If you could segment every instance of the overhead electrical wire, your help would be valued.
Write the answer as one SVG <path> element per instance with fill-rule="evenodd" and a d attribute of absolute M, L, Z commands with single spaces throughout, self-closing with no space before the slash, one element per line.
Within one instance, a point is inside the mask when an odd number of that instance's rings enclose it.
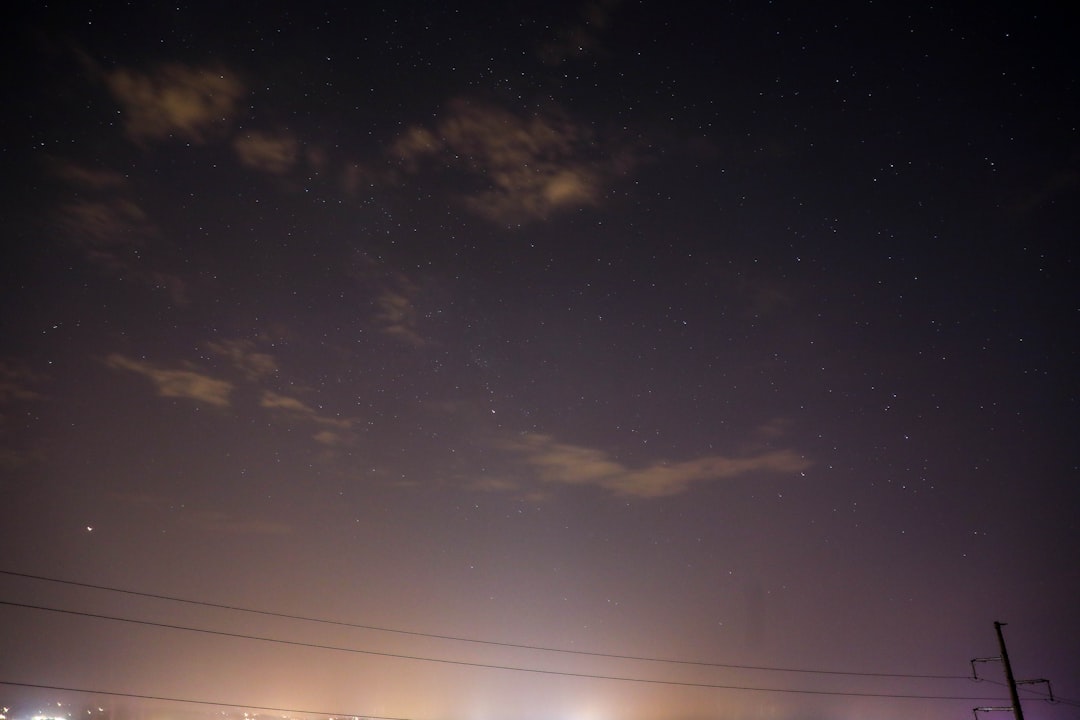
<path fill-rule="evenodd" d="M 0 569 L 0 574 L 11 576 L 153 599 L 299 621 L 434 639 L 528 650 L 624 660 L 716 668 L 758 671 L 865 677 L 946 680 L 971 680 L 969 675 L 946 675 L 829 670 L 733 664 L 610 653 L 505 642 L 385 627 L 264 610 L 127 589 Z"/>
<path fill-rule="evenodd" d="M 234 708 L 249 711 L 260 711 L 301 715 L 318 715 L 330 718 L 356 718 L 360 720 L 417 720 L 412 718 L 349 712 L 333 712 L 243 704 L 232 702 L 224 702 L 125 692 L 79 688 L 11 681 L 0 679 L 0 684 L 17 687 L 79 693 L 91 695 L 128 698 L 164 702 L 170 702 Z M 966 700 L 969 698 L 956 698 L 960 700 Z"/>
<path fill-rule="evenodd" d="M 1053 695 L 1030 686 L 1018 684 L 1018 692 L 1025 693 L 1031 699 L 1041 699 L 1052 704 L 1061 704 L 1080 707 L 1080 701 L 1061 697 L 1055 694 Z M 978 682 L 984 682 L 1003 687 L 1008 688 L 1008 684 L 1003 682 L 982 678 L 978 678 Z"/>
<path fill-rule="evenodd" d="M 615 659 L 730 669 L 885 678 L 961 680 L 972 680 L 971 676 L 899 673 L 863 672 L 745 665 L 619 654 L 531 645 L 399 629 L 264 610 L 165 595 L 0 569 L 0 574 L 129 595 L 285 619 L 443 640 L 538 651 Z M 219 631 L 39 606 L 0 601 L 1 604 L 188 631 L 331 650 L 430 662 L 523 672 L 564 675 L 608 680 L 746 690 L 885 697 L 929 699 L 991 700 L 991 698 L 968 698 L 948 696 L 924 696 L 896 694 L 851 693 L 762 688 L 577 673 L 414 656 L 308 643 Z M 1050 700 L 1048 696 L 1025 686 L 1021 691 L 1041 699 Z M 1080 707 L 1080 701 L 1056 697 L 1053 702 Z M 1005 687 L 1004 683 L 978 678 L 982 682 Z M 409 720 L 398 718 L 388 718 L 384 720 Z"/>
<path fill-rule="evenodd" d="M 939 695 L 925 695 L 902 693 L 883 693 L 763 687 L 716 683 L 656 679 L 533 668 L 411 655 L 312 643 L 194 627 L 23 603 L 0 600 L 0 605 L 155 627 L 165 629 L 180 630 L 217 636 L 274 643 L 291 646 L 345 652 L 365 655 L 477 668 L 579 678 L 671 686 L 794 694 L 878 698 L 937 700 L 961 700 L 985 702 L 1002 702 L 999 698 Z"/>
<path fill-rule="evenodd" d="M 416 720 L 412 718 L 395 717 L 347 712 L 332 712 L 250 705 L 236 703 L 180 698 L 164 696 L 102 690 L 97 690 L 1 680 L 0 685 L 4 685 L 27 688 L 79 693 L 102 696 L 123 697 L 144 700 L 206 705 L 217 707 L 227 707 L 248 710 L 255 710 L 278 713 L 285 713 L 301 715 L 320 715 L 332 718 L 342 717 L 361 718 L 365 720 Z"/>

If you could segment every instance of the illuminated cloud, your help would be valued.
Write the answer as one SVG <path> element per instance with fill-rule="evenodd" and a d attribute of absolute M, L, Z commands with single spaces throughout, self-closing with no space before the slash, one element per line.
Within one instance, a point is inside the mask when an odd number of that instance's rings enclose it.
<path fill-rule="evenodd" d="M 355 197 L 384 182 L 386 178 L 383 174 L 374 171 L 367 166 L 357 162 L 351 162 L 342 169 L 340 175 L 340 185 L 344 194 L 350 197 Z"/>
<path fill-rule="evenodd" d="M 770 441 L 781 437 L 786 434 L 791 424 L 790 420 L 786 418 L 774 418 L 758 426 L 755 430 L 756 434 L 765 441 Z"/>
<path fill-rule="evenodd" d="M 28 448 L 18 440 L 16 413 L 26 412 L 24 404 L 40 400 L 43 396 L 34 388 L 45 382 L 46 378 L 28 369 L 18 362 L 0 360 L 0 470 L 11 472 L 40 457 L 40 451 Z"/>
<path fill-rule="evenodd" d="M 38 374 L 28 370 L 24 367 L 0 360 L 0 406 L 13 402 L 24 402 L 40 399 L 41 395 L 32 387 L 44 379 Z"/>
<path fill-rule="evenodd" d="M 53 174 L 70 184 L 81 188 L 93 190 L 104 190 L 121 188 L 127 185 L 127 180 L 125 176 L 115 171 L 103 168 L 89 168 L 76 163 L 64 161 L 58 161 L 54 163 L 55 169 Z"/>
<path fill-rule="evenodd" d="M 241 339 L 207 343 L 207 348 L 217 354 L 225 357 L 250 380 L 254 381 L 271 377 L 278 372 L 278 364 L 272 355 L 258 351 L 254 342 Z"/>
<path fill-rule="evenodd" d="M 468 484 L 469 489 L 481 491 L 494 492 L 500 492 L 515 491 L 520 488 L 519 484 L 505 478 L 493 477 L 476 478 Z"/>
<path fill-rule="evenodd" d="M 311 416 L 315 415 L 315 410 L 306 404 L 299 400 L 294 398 L 270 391 L 265 391 L 260 402 L 260 406 L 265 408 L 286 410 L 293 413 Z"/>
<path fill-rule="evenodd" d="M 106 365 L 111 368 L 131 371 L 150 379 L 155 385 L 160 396 L 188 399 L 220 407 L 229 407 L 233 384 L 192 370 L 181 370 L 161 368 L 154 365 L 117 354 L 110 354 L 105 361 Z"/>
<path fill-rule="evenodd" d="M 164 292 L 175 306 L 184 306 L 190 302 L 188 284 L 181 276 L 151 266 L 154 257 L 147 250 L 152 241 L 161 241 L 160 230 L 136 203 L 121 194 L 94 200 L 77 200 L 62 206 L 58 213 L 58 223 L 63 234 L 82 250 L 87 260 L 109 274 L 136 280 L 148 288 Z"/>
<path fill-rule="evenodd" d="M 557 211 L 595 204 L 599 201 L 605 176 L 616 168 L 613 160 L 597 157 L 592 132 L 557 113 L 522 117 L 496 107 L 459 100 L 451 103 L 433 131 L 417 125 L 408 129 L 390 146 L 389 152 L 406 172 L 418 172 L 427 158 L 435 158 L 465 170 L 485 186 L 465 196 L 465 204 L 475 213 L 495 223 L 510 224 L 546 219 Z"/>
<path fill-rule="evenodd" d="M 424 339 L 416 330 L 417 314 L 411 298 L 406 292 L 413 290 L 412 285 L 403 279 L 398 282 L 398 289 L 385 289 L 376 300 L 377 309 L 376 318 L 380 323 L 382 332 L 397 338 L 415 347 L 421 347 L 426 344 Z"/>
<path fill-rule="evenodd" d="M 329 447 L 339 447 L 349 443 L 349 438 L 341 433 L 328 430 L 320 430 L 312 435 L 312 439 L 322 445 Z"/>
<path fill-rule="evenodd" d="M 69 238 L 82 247 L 91 261 L 112 270 L 127 268 L 132 256 L 149 239 L 158 235 L 158 230 L 139 206 L 127 198 L 114 196 L 97 200 L 77 200 L 61 207 L 59 215 L 61 226 Z"/>
<path fill-rule="evenodd" d="M 229 123 L 246 91 L 237 78 L 223 69 L 197 68 L 171 63 L 149 74 L 123 68 L 105 73 L 105 81 L 114 98 L 121 104 L 127 136 L 136 143 L 152 140 L 179 139 L 201 144 L 222 133 Z"/>
<path fill-rule="evenodd" d="M 319 410 L 296 398 L 271 391 L 264 391 L 260 400 L 260 406 L 269 410 L 279 412 L 289 419 L 297 422 L 313 424 L 318 428 L 311 437 L 321 445 L 332 448 L 351 444 L 354 437 L 352 430 L 353 424 L 352 419 L 326 415 Z"/>
<path fill-rule="evenodd" d="M 382 262 L 362 253 L 357 253 L 348 271 L 351 277 L 362 284 L 370 295 L 374 308 L 372 319 L 381 332 L 416 348 L 425 347 L 428 343 L 418 328 L 420 314 L 416 307 L 416 301 L 420 288 L 403 273 L 388 270 Z"/>
<path fill-rule="evenodd" d="M 394 141 L 389 151 L 392 157 L 401 159 L 406 165 L 409 170 L 415 171 L 418 166 L 418 161 L 424 157 L 436 154 L 442 150 L 443 144 L 431 131 L 426 128 L 418 126 L 412 126 Z"/>
<path fill-rule="evenodd" d="M 292 534 L 294 530 L 293 526 L 287 523 L 247 516 L 239 516 L 224 511 L 205 509 L 188 509 L 187 502 L 163 494 L 148 492 L 120 492 L 112 495 L 116 502 L 139 516 L 154 515 L 160 524 L 166 515 L 170 516 L 170 520 L 179 524 L 186 535 L 194 536 L 214 534 L 261 536 L 280 536 Z"/>
<path fill-rule="evenodd" d="M 1044 178 L 1036 185 L 1029 187 L 1022 188 L 1015 192 L 1012 201 L 1005 207 L 1014 216 L 1022 216 L 1032 212 L 1071 193 L 1075 193 L 1080 184 L 1080 173 L 1072 169 L 1061 169 Z"/>
<path fill-rule="evenodd" d="M 222 407 L 229 407 L 234 384 L 191 369 L 168 369 L 118 354 L 111 354 L 105 360 L 107 367 L 134 372 L 150 379 L 156 385 L 159 395 L 166 397 L 181 397 Z M 270 390 L 262 390 L 259 396 L 259 407 L 276 414 L 287 421 L 316 426 L 312 438 L 321 445 L 335 447 L 350 444 L 354 438 L 353 420 L 329 415 L 297 398 Z M 256 351 L 254 343 L 245 339 L 206 343 L 209 350 L 229 359 L 248 381 L 258 382 L 277 375 L 279 371 L 276 361 L 270 355 Z"/>
<path fill-rule="evenodd" d="M 260 171 L 280 175 L 289 171 L 296 164 L 299 154 L 299 145 L 295 137 L 283 132 L 274 134 L 257 131 L 252 131 L 237 137 L 233 143 L 233 147 L 242 164 Z"/>
<path fill-rule="evenodd" d="M 526 462 L 536 470 L 540 479 L 547 482 L 571 485 L 592 485 L 622 496 L 653 498 L 679 494 L 696 482 L 731 478 L 756 472 L 795 473 L 810 467 L 809 461 L 789 450 L 770 451 L 744 457 L 707 456 L 679 463 L 656 463 L 642 468 L 632 469 L 612 459 L 601 450 L 559 442 L 545 434 L 528 434 L 509 446 L 523 456 Z"/>
<path fill-rule="evenodd" d="M 79 195 L 90 195 L 61 205 L 57 213 L 57 223 L 62 234 L 82 250 L 87 260 L 109 274 L 136 280 L 145 286 L 166 293 L 174 305 L 183 306 L 190 302 L 188 284 L 182 277 L 153 266 L 154 254 L 151 246 L 162 241 L 160 229 L 130 196 L 131 190 L 125 177 L 111 170 L 99 168 L 92 169 L 70 162 L 57 161 L 52 163 L 54 175 L 70 184 Z"/>
<path fill-rule="evenodd" d="M 143 279 L 154 289 L 162 291 L 166 293 L 174 305 L 185 306 L 190 303 L 190 298 L 187 280 L 175 274 L 158 271 L 151 271 L 146 273 L 141 273 L 137 276 Z"/>
<path fill-rule="evenodd" d="M 568 25 L 562 29 L 554 39 L 541 45 L 538 55 L 543 63 L 550 65 L 557 65 L 569 60 L 582 57 L 596 52 L 601 47 L 600 36 L 608 29 L 611 11 L 618 5 L 619 0 L 591 0 L 581 8 L 579 21 Z"/>

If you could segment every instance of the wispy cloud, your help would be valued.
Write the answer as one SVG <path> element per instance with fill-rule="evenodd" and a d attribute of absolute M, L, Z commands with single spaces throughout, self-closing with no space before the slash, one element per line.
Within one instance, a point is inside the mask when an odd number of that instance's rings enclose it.
<path fill-rule="evenodd" d="M 520 454 L 542 481 L 568 485 L 590 485 L 602 488 L 617 495 L 652 498 L 674 495 L 684 492 L 694 483 L 725 479 L 761 472 L 792 474 L 808 468 L 811 462 L 791 450 L 775 450 L 739 457 L 712 455 L 676 463 L 656 463 L 638 468 L 630 468 L 612 458 L 602 450 L 560 442 L 546 434 L 528 434 L 509 444 L 510 449 Z"/>
<path fill-rule="evenodd" d="M 0 407 L 11 402 L 24 402 L 36 400 L 41 398 L 40 393 L 34 388 L 44 380 L 40 374 L 31 371 L 20 365 L 0 360 Z"/>
<path fill-rule="evenodd" d="M 267 353 L 259 351 L 255 343 L 249 340 L 240 339 L 206 343 L 206 347 L 214 353 L 229 359 L 235 368 L 241 371 L 247 379 L 255 381 L 274 376 L 278 371 L 278 364 L 274 357 Z"/>
<path fill-rule="evenodd" d="M 160 246 L 164 241 L 159 227 L 133 199 L 131 189 L 125 177 L 107 168 L 90 168 L 71 162 L 56 160 L 51 164 L 54 174 L 68 183 L 81 197 L 60 206 L 56 221 L 63 236 L 80 249 L 87 260 L 108 274 L 134 279 L 155 290 L 164 291 L 175 305 L 181 306 L 190 303 L 188 283 L 180 276 L 157 267 L 153 245 Z"/>
<path fill-rule="evenodd" d="M 357 161 L 353 161 L 346 164 L 340 171 L 340 187 L 345 196 L 353 198 L 365 195 L 372 189 L 386 182 L 387 173 L 374 170 L 366 164 Z"/>
<path fill-rule="evenodd" d="M 444 147 L 443 142 L 439 140 L 430 129 L 420 126 L 411 126 L 393 142 L 388 153 L 393 157 L 399 159 L 404 163 L 407 170 L 414 171 L 419 168 L 419 161 L 423 158 L 440 152 Z"/>
<path fill-rule="evenodd" d="M 189 508 L 186 503 L 165 495 L 145 492 L 114 494 L 116 501 L 127 506 L 141 517 L 151 514 L 156 515 L 158 524 L 166 522 L 166 517 L 177 524 L 185 535 L 194 535 L 277 536 L 286 536 L 294 533 L 295 528 L 288 523 L 251 516 L 242 516 L 214 509 Z"/>
<path fill-rule="evenodd" d="M 600 151 L 591 130 L 556 111 L 522 116 L 494 106 L 458 100 L 451 102 L 433 128 L 414 126 L 407 129 L 388 150 L 405 172 L 415 173 L 423 169 L 427 158 L 437 158 L 442 165 L 454 166 L 474 176 L 485 187 L 464 196 L 465 204 L 477 214 L 495 223 L 510 224 L 546 219 L 558 211 L 596 204 L 600 199 L 607 176 L 627 164 L 626 154 L 610 155 Z"/>
<path fill-rule="evenodd" d="M 1080 184 L 1080 173 L 1071 168 L 1057 171 L 1047 177 L 1041 179 L 1038 184 L 1024 188 L 1015 193 L 1013 199 L 1005 208 L 1015 216 L 1022 216 L 1044 205 L 1070 193 L 1075 193 Z"/>
<path fill-rule="evenodd" d="M 284 410 L 296 414 L 311 416 L 315 416 L 315 411 L 310 406 L 295 398 L 270 391 L 264 392 L 260 401 L 260 406 L 266 408 Z"/>
<path fill-rule="evenodd" d="M 250 131 L 236 137 L 233 142 L 233 148 L 242 164 L 260 171 L 278 175 L 285 174 L 294 167 L 299 157 L 299 143 L 294 136 L 284 131 L 272 133 L 257 131 Z"/>
<path fill-rule="evenodd" d="M 171 63 L 149 73 L 123 68 L 104 73 L 105 82 L 114 98 L 121 104 L 126 134 L 134 142 L 174 139 L 203 143 L 225 131 L 236 111 L 239 100 L 247 93 L 244 86 L 234 74 L 222 68 L 194 67 Z"/>
<path fill-rule="evenodd" d="M 328 414 L 294 397 L 271 391 L 263 391 L 260 401 L 260 407 L 279 413 L 293 421 L 314 425 L 316 428 L 311 437 L 318 443 L 328 447 L 346 446 L 352 442 L 354 434 L 352 430 L 354 423 L 352 419 Z"/>
<path fill-rule="evenodd" d="M 66 161 L 57 160 L 52 163 L 55 176 L 75 186 L 95 190 L 105 190 L 125 187 L 128 179 L 122 174 L 107 168 L 92 168 Z"/>
<path fill-rule="evenodd" d="M 189 369 L 174 369 L 164 368 L 118 354 L 111 354 L 105 360 L 106 365 L 110 368 L 134 372 L 151 380 L 155 384 L 159 396 L 182 398 L 220 407 L 228 407 L 230 403 L 230 396 L 234 387 L 232 383 Z"/>
<path fill-rule="evenodd" d="M 578 20 L 562 27 L 555 37 L 540 46 L 539 57 L 544 64 L 557 65 L 569 60 L 596 53 L 601 47 L 601 37 L 609 27 L 612 10 L 619 4 L 619 0 L 591 0 L 583 5 L 580 11 Z"/>
<path fill-rule="evenodd" d="M 377 311 L 375 316 L 381 325 L 382 332 L 395 337 L 415 347 L 421 347 L 426 344 L 424 338 L 416 331 L 417 315 L 411 296 L 414 286 L 401 278 L 393 289 L 385 289 L 376 300 Z"/>
<path fill-rule="evenodd" d="M 352 439 L 351 434 L 337 431 L 323 429 L 316 432 L 312 435 L 312 439 L 321 445 L 331 448 L 341 447 L 351 444 Z"/>
<path fill-rule="evenodd" d="M 351 277 L 364 285 L 369 293 L 374 307 L 372 319 L 380 332 L 416 348 L 424 347 L 429 343 L 419 330 L 420 314 L 416 306 L 417 298 L 420 293 L 420 287 L 403 273 L 390 270 L 380 261 L 362 253 L 356 253 L 348 271 Z"/>
<path fill-rule="evenodd" d="M 113 196 L 97 200 L 77 200 L 61 207 L 60 221 L 68 236 L 80 245 L 92 261 L 111 269 L 125 268 L 129 262 L 128 257 L 145 244 L 146 240 L 157 235 L 158 231 L 142 209 L 132 201 L 124 197 Z"/>
<path fill-rule="evenodd" d="M 26 442 L 21 439 L 18 428 L 24 424 L 16 418 L 25 412 L 26 404 L 41 400 L 43 396 L 38 389 L 47 379 L 42 375 L 29 369 L 24 365 L 16 361 L 0 360 L 0 470 L 13 471 L 37 458 L 42 457 L 41 451 L 27 446 Z"/>
<path fill-rule="evenodd" d="M 258 408 L 276 417 L 279 422 L 308 427 L 315 442 L 325 447 L 340 447 L 352 444 L 356 440 L 355 420 L 325 411 L 321 406 L 313 405 L 297 397 L 266 388 L 266 381 L 279 378 L 280 371 L 277 362 L 271 355 L 258 351 L 254 342 L 246 340 L 226 340 L 205 344 L 209 350 L 228 359 L 248 384 L 241 388 L 254 388 L 258 398 Z M 159 396 L 183 398 L 220 407 L 230 407 L 234 405 L 232 397 L 237 388 L 233 382 L 208 374 L 189 365 L 181 368 L 167 367 L 115 353 L 105 358 L 105 364 L 110 368 L 132 372 L 152 380 Z"/>

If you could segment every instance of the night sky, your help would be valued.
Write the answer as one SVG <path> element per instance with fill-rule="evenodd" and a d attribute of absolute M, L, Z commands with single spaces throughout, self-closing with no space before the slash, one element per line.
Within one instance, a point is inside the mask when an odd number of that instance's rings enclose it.
<path fill-rule="evenodd" d="M 745 2 L 287 3 L 26 3 L 5 21 L 0 359 L 0 704 L 9 720 L 44 714 L 103 720 L 350 716 L 434 720 L 951 720 L 1010 703 L 994 623 L 1001 620 L 1015 677 L 1053 683 L 1020 686 L 1027 720 L 1080 719 L 1080 411 L 1077 238 L 1080 221 L 1080 99 L 1074 17 L 1067 3 Z"/>

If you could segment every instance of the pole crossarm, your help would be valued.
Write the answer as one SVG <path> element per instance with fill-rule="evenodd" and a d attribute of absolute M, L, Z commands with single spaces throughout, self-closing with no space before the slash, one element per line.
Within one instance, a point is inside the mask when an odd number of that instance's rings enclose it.
<path fill-rule="evenodd" d="M 1057 702 L 1053 695 L 1051 682 L 1047 679 L 1042 678 L 1038 679 L 1019 680 L 1015 682 L 1018 685 L 1045 684 L 1047 689 L 1047 701 L 1053 703 Z"/>
<path fill-rule="evenodd" d="M 980 681 L 983 679 L 978 676 L 976 663 L 999 662 L 1001 661 L 1001 656 L 995 656 L 993 657 L 977 658 L 971 659 L 972 674 L 973 680 Z"/>

